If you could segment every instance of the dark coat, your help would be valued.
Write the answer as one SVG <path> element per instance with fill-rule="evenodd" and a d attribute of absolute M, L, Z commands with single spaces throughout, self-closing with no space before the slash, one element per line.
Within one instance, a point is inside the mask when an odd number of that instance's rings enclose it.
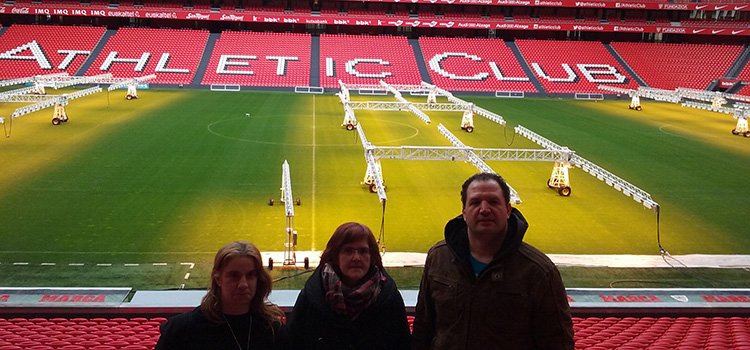
<path fill-rule="evenodd" d="M 236 342 L 226 323 L 215 323 L 204 318 L 199 306 L 190 311 L 173 317 L 160 326 L 161 335 L 154 350 L 239 350 L 237 343 L 239 341 L 242 349 L 244 350 L 247 345 L 247 329 L 243 327 L 244 332 L 236 327 L 235 334 L 239 340 Z M 279 322 L 273 323 L 273 333 L 259 317 L 252 317 L 250 349 L 288 350 L 292 349 L 290 336 L 286 327 Z"/>
<path fill-rule="evenodd" d="M 349 317 L 336 314 L 326 299 L 321 275 L 323 267 L 319 266 L 307 281 L 295 304 L 293 312 L 288 323 L 296 350 L 315 349 L 335 350 L 342 349 L 352 350 L 367 349 L 380 349 L 397 350 L 410 348 L 410 331 L 406 315 L 403 299 L 394 281 L 383 270 L 382 273 L 386 278 L 382 285 L 382 289 L 376 301 L 368 307 L 356 318 L 352 321 Z"/>
<path fill-rule="evenodd" d="M 471 267 L 467 226 L 462 216 L 450 220 L 445 227 L 445 239 L 432 247 L 428 253 L 419 292 L 413 331 L 413 350 L 434 349 L 444 350 L 457 349 L 486 350 L 505 349 L 574 349 L 573 326 L 567 296 L 560 274 L 553 262 L 543 253 L 522 241 L 528 225 L 519 211 L 514 208 L 508 222 L 508 231 L 502 246 L 488 265 L 476 277 Z"/>

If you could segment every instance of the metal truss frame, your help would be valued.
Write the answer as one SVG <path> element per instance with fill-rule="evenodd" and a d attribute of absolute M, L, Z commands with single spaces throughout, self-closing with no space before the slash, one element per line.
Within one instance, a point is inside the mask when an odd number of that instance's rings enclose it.
<path fill-rule="evenodd" d="M 454 147 L 407 146 L 393 147 L 377 147 L 368 142 L 361 125 L 357 125 L 357 131 L 362 142 L 368 167 L 367 174 L 374 179 L 381 202 L 385 202 L 386 198 L 383 185 L 376 159 L 435 160 L 466 161 L 470 163 L 482 172 L 496 173 L 485 161 L 550 161 L 559 164 L 570 164 L 575 166 L 604 182 L 648 208 L 659 212 L 659 204 L 652 199 L 649 193 L 641 189 L 586 159 L 577 155 L 571 149 L 559 145 L 520 125 L 514 128 L 515 132 L 540 145 L 544 149 L 505 149 L 473 148 L 465 145 L 443 125 L 439 124 L 438 129 Z M 372 101 L 360 102 L 348 101 L 341 95 L 339 96 L 348 114 L 354 115 L 353 110 L 392 110 L 469 111 L 479 114 L 501 125 L 506 125 L 505 121 L 501 116 L 462 100 L 454 96 L 448 91 L 424 82 L 419 86 L 391 86 L 382 81 L 380 87 L 367 86 L 371 89 L 384 89 L 393 94 L 399 102 L 388 102 Z M 600 89 L 678 103 L 681 98 L 672 91 L 647 88 L 636 90 L 600 85 Z M 398 91 L 418 91 L 434 92 L 446 97 L 451 103 L 413 103 L 404 99 Z M 517 192 L 510 186 L 511 201 L 517 204 L 522 202 Z M 359 86 L 340 84 L 343 89 L 364 88 Z"/>

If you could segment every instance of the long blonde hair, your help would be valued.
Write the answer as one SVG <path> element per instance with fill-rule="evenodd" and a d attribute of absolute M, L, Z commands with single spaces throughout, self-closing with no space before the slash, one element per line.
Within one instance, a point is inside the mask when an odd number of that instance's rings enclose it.
<path fill-rule="evenodd" d="M 221 323 L 225 322 L 221 315 L 222 311 L 221 290 L 216 280 L 220 275 L 223 269 L 232 259 L 246 257 L 251 259 L 254 263 L 256 267 L 257 281 L 256 291 L 250 303 L 250 312 L 261 317 L 269 328 L 273 329 L 272 324 L 283 319 L 284 313 L 275 305 L 266 300 L 272 289 L 272 280 L 269 274 L 263 267 L 260 251 L 251 243 L 244 241 L 236 241 L 227 244 L 218 251 L 215 257 L 214 264 L 211 275 L 211 286 L 201 302 L 201 310 L 204 316 L 212 322 Z"/>

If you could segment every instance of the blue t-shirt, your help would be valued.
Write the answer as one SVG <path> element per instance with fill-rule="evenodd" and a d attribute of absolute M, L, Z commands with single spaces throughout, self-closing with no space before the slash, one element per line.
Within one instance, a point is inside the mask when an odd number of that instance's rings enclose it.
<path fill-rule="evenodd" d="M 476 259 L 470 253 L 470 260 L 475 276 L 478 276 L 479 274 L 488 264 L 481 262 Z"/>

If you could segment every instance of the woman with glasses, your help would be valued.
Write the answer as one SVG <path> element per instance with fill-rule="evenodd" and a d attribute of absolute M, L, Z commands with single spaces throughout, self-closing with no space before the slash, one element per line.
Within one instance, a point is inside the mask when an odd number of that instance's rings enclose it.
<path fill-rule="evenodd" d="M 343 224 L 336 229 L 322 254 L 320 263 L 299 295 L 289 322 L 295 349 L 325 349 L 329 350 L 346 349 L 410 349 L 410 332 L 403 300 L 395 283 L 383 268 L 382 262 L 377 243 L 372 232 L 367 226 L 353 222 Z"/>

